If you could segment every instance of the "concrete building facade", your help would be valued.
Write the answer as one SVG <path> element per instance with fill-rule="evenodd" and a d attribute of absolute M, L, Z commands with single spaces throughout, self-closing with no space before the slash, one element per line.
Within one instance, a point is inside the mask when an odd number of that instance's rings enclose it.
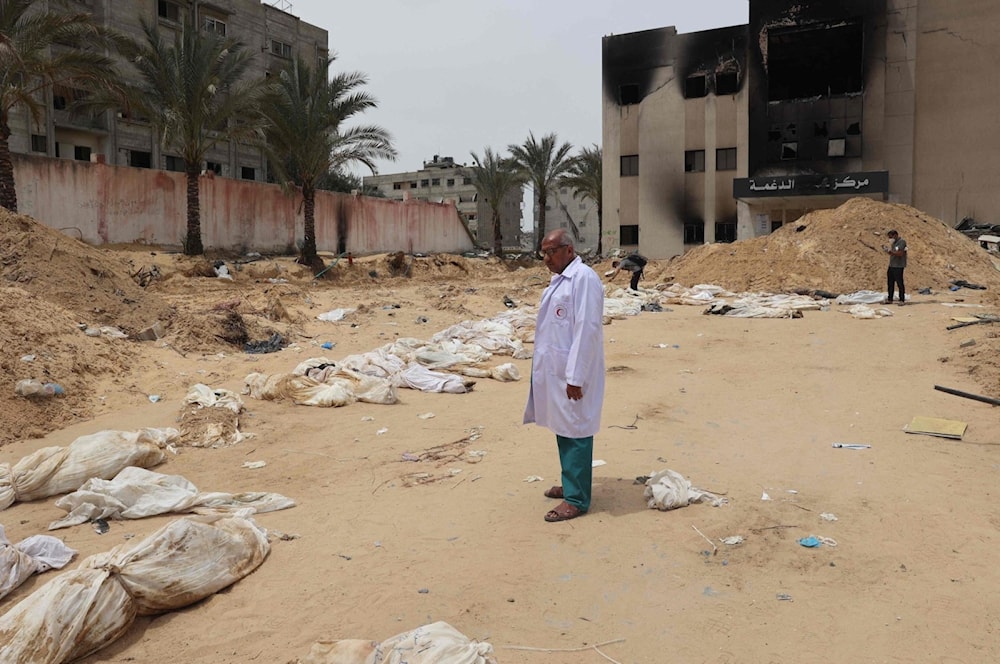
<path fill-rule="evenodd" d="M 1000 136 L 988 129 L 1000 99 L 999 75 L 991 58 L 1000 42 L 1000 4 L 986 0 L 807 0 L 792 4 L 775 0 L 750 0 L 750 24 L 684 34 L 671 27 L 605 37 L 603 43 L 604 213 L 608 247 L 638 248 L 651 257 L 667 258 L 704 243 L 732 241 L 766 234 L 812 210 L 834 207 L 856 195 L 909 204 L 953 224 L 968 216 L 990 222 L 1000 217 Z"/>
<path fill-rule="evenodd" d="M 574 240 L 575 252 L 583 254 L 596 250 L 599 233 L 596 201 L 574 193 L 573 189 L 562 185 L 550 194 L 546 208 L 546 232 L 559 228 L 565 228 L 570 232 Z M 534 228 L 538 228 L 539 216 L 538 204 L 535 200 L 533 208 Z"/>
<path fill-rule="evenodd" d="M 367 176 L 363 178 L 364 188 L 373 187 L 387 198 L 395 200 L 415 199 L 436 202 L 452 202 L 480 246 L 493 247 L 492 207 L 486 200 L 481 200 L 475 187 L 472 171 L 463 164 L 455 162 L 453 158 L 434 155 L 430 161 L 424 161 L 422 169 L 415 171 Z M 522 233 L 520 228 L 523 187 L 516 187 L 504 200 L 500 211 L 501 229 L 504 248 L 518 248 L 522 241 Z"/>
<path fill-rule="evenodd" d="M 251 0 L 76 0 L 69 7 L 89 11 L 97 23 L 115 29 L 140 41 L 145 40 L 141 21 L 157 27 L 164 39 L 171 40 L 189 15 L 204 30 L 236 39 L 255 55 L 248 76 L 264 78 L 291 64 L 296 55 L 315 61 L 325 61 L 329 54 L 327 31 L 303 21 L 271 3 Z M 24 108 L 14 109 L 10 119 L 11 131 L 10 144 L 11 152 L 84 161 L 103 161 L 109 164 L 183 172 L 183 163 L 178 155 L 162 150 L 148 122 L 123 112 L 107 111 L 94 117 L 70 113 L 71 102 L 86 91 L 57 86 L 46 91 L 44 118 L 36 122 Z M 266 180 L 266 162 L 260 151 L 231 142 L 218 144 L 207 156 L 202 168 L 224 177 L 261 181 Z M 64 11 L 67 5 L 51 0 L 37 0 L 37 8 Z M 128 67 L 122 67 L 123 75 L 134 74 Z"/>

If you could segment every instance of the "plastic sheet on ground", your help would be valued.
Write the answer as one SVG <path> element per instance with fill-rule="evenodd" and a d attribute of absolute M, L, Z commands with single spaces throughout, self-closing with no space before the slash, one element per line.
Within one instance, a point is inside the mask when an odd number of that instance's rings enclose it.
<path fill-rule="evenodd" d="M 669 469 L 665 469 L 651 475 L 645 483 L 644 495 L 647 499 L 648 507 L 666 511 L 686 506 L 695 503 L 708 503 L 714 506 L 719 506 L 727 502 L 726 498 L 692 486 L 691 482 L 675 471 Z"/>
<path fill-rule="evenodd" d="M 399 402 L 395 387 L 387 380 L 365 375 L 339 367 L 325 358 L 314 358 L 298 366 L 293 374 L 270 374 L 250 373 L 244 380 L 244 392 L 256 399 L 276 401 L 286 399 L 292 399 L 296 404 L 327 407 L 340 407 L 359 401 L 389 405 Z"/>
<path fill-rule="evenodd" d="M 139 542 L 122 544 L 108 552 L 88 557 L 76 569 L 62 574 L 35 591 L 0 617 L 0 660 L 6 664 L 61 664 L 75 660 L 106 646 L 124 634 L 137 615 L 153 615 L 184 607 L 215 593 L 248 575 L 262 563 L 270 551 L 265 531 L 249 519 L 242 517 L 186 517 L 172 522 Z"/>
<path fill-rule="evenodd" d="M 15 502 L 35 500 L 76 490 L 91 478 L 110 479 L 127 466 L 154 467 L 165 460 L 164 448 L 177 442 L 180 432 L 171 428 L 145 428 L 134 432 L 116 431 L 104 431 L 80 437 L 65 447 L 44 447 L 23 458 L 14 465 L 7 463 L 0 464 L 0 510 L 5 509 Z"/>
<path fill-rule="evenodd" d="M 316 642 L 304 659 L 298 660 L 298 664 L 496 664 L 492 646 L 487 642 L 472 641 L 446 622 L 438 621 L 397 635 L 382 642 L 358 639 Z"/>
<path fill-rule="evenodd" d="M 317 319 L 329 322 L 335 322 L 343 320 L 348 315 L 356 310 L 352 308 L 340 308 L 322 313 L 317 316 Z"/>
<path fill-rule="evenodd" d="M 884 302 L 887 298 L 887 294 L 883 292 L 872 291 L 868 290 L 863 290 L 852 293 L 839 295 L 834 301 L 836 305 L 857 304 L 879 304 Z"/>
<path fill-rule="evenodd" d="M 829 305 L 829 301 L 824 299 L 817 300 L 808 295 L 760 293 L 756 294 L 743 294 L 730 301 L 714 303 L 708 313 L 720 313 L 724 316 L 746 318 L 780 318 L 801 317 L 796 312 L 807 310 L 820 310 Z"/>
<path fill-rule="evenodd" d="M 716 302 L 721 299 L 735 297 L 734 293 L 730 292 L 719 286 L 708 284 L 701 284 L 688 288 L 676 283 L 669 286 L 661 291 L 661 303 L 699 306 Z"/>
<path fill-rule="evenodd" d="M 124 468 L 113 480 L 90 479 L 79 489 L 58 499 L 54 505 L 68 513 L 65 517 L 50 524 L 48 530 L 73 526 L 98 519 L 134 519 L 168 513 L 231 514 L 247 510 L 251 513 L 263 513 L 294 507 L 296 502 L 279 494 L 260 492 L 246 492 L 235 494 L 212 492 L 200 492 L 194 484 L 179 475 L 166 475 L 135 467 Z"/>
<path fill-rule="evenodd" d="M 191 447 L 216 448 L 236 445 L 247 437 L 239 429 L 239 416 L 245 408 L 242 399 L 234 392 L 224 389 L 215 389 L 203 384 L 194 384 L 185 397 L 185 407 L 180 414 L 180 443 Z"/>
<path fill-rule="evenodd" d="M 27 580 L 30 576 L 53 569 L 60 569 L 70 562 L 77 552 L 67 546 L 59 538 L 43 535 L 33 535 L 13 545 L 7 538 L 3 526 L 0 524 L 0 598 L 4 597 Z"/>
<path fill-rule="evenodd" d="M 855 318 L 860 319 L 873 319 L 885 317 L 890 317 L 893 315 L 892 311 L 884 307 L 870 307 L 865 304 L 856 304 L 846 309 L 840 309 L 839 311 L 849 314 Z"/>

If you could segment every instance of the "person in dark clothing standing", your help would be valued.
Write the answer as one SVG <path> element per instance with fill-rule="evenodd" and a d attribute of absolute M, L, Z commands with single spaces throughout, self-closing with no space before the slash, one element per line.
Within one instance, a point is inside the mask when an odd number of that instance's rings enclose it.
<path fill-rule="evenodd" d="M 905 301 L 904 270 L 907 264 L 907 244 L 905 239 L 901 238 L 896 230 L 890 230 L 886 236 L 893 242 L 887 246 L 883 245 L 883 249 L 890 255 L 887 273 L 887 302 L 892 304 L 894 297 L 894 291 L 897 284 L 899 293 L 899 306 L 903 306 Z"/>

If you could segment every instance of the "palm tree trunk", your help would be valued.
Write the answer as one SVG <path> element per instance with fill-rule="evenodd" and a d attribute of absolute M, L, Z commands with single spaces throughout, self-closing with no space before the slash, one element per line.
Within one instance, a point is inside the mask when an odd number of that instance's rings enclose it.
<path fill-rule="evenodd" d="M 304 185 L 302 188 L 304 212 L 304 236 L 299 263 L 306 265 L 312 265 L 317 257 L 316 235 L 315 228 L 315 189 L 309 185 Z"/>
<path fill-rule="evenodd" d="M 502 234 L 500 212 L 494 208 L 493 213 L 493 236 L 494 252 L 495 256 L 500 257 L 502 256 Z"/>
<path fill-rule="evenodd" d="M 199 164 L 186 163 L 187 192 L 187 228 L 184 246 L 184 253 L 191 256 L 204 254 L 204 248 L 201 236 L 199 186 Z"/>
<path fill-rule="evenodd" d="M 9 138 L 11 133 L 5 113 L 0 120 L 0 205 L 12 212 L 17 212 L 17 201 L 13 168 L 9 146 Z"/>
<path fill-rule="evenodd" d="M 547 193 L 542 189 L 542 193 L 537 196 L 537 203 L 539 207 L 538 224 L 536 229 L 535 246 L 535 251 L 540 252 L 542 242 L 545 236 L 546 230 L 546 211 Z"/>

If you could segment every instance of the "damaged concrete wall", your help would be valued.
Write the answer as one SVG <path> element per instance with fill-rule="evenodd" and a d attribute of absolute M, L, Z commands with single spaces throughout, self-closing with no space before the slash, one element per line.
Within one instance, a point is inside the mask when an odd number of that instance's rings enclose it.
<path fill-rule="evenodd" d="M 186 228 L 186 178 L 180 173 L 29 156 L 13 155 L 19 211 L 93 245 L 139 243 L 180 247 Z M 429 253 L 471 251 L 473 242 L 453 205 L 416 201 L 400 202 L 321 191 L 316 194 L 315 222 L 318 249 L 333 252 L 352 251 L 357 254 L 394 251 Z M 303 235 L 301 196 L 286 196 L 277 185 L 209 176 L 200 177 L 200 201 L 202 236 L 206 248 L 242 251 L 292 252 Z"/>

